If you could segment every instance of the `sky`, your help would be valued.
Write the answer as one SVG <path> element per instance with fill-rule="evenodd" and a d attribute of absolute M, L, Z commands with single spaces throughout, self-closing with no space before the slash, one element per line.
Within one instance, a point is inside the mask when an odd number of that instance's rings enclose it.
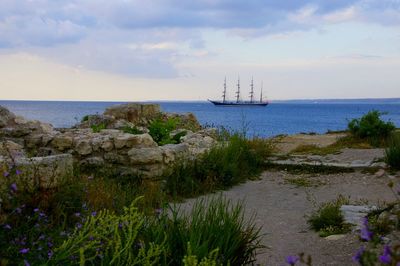
<path fill-rule="evenodd" d="M 250 82 L 253 77 L 257 95 L 262 85 L 265 96 L 272 100 L 295 99 L 400 98 L 400 0 L 209 0 L 197 1 L 163 0 L 0 0 L 0 100 L 84 100 L 107 101 L 196 100 L 217 99 L 221 97 L 224 78 L 228 79 L 228 97 L 234 98 L 235 85 L 240 78 L 243 100 L 248 96 Z"/>

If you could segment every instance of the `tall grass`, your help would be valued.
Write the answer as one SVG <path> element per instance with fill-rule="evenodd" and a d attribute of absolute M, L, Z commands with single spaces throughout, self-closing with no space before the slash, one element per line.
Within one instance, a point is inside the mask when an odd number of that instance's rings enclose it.
<path fill-rule="evenodd" d="M 385 154 L 385 160 L 386 162 L 391 168 L 399 170 L 400 168 L 400 133 L 396 133 L 398 134 L 393 134 L 390 140 L 389 141 L 389 145 L 387 149 L 386 147 Z"/>
<path fill-rule="evenodd" d="M 220 145 L 214 147 L 195 160 L 191 161 L 178 162 L 169 170 L 164 175 L 166 182 L 166 190 L 168 194 L 174 197 L 190 197 L 229 187 L 244 181 L 260 173 L 264 166 L 264 162 L 266 158 L 272 151 L 272 146 L 270 142 L 260 139 L 247 140 L 243 135 L 237 134 L 231 135 L 228 141 Z"/>
<path fill-rule="evenodd" d="M 166 257 L 165 261 L 170 265 L 181 265 L 185 254 L 191 254 L 199 259 L 206 258 L 214 251 L 218 249 L 217 262 L 223 265 L 242 265 L 250 263 L 254 261 L 257 249 L 261 248 L 260 239 L 260 229 L 255 226 L 253 217 L 246 219 L 244 217 L 244 208 L 242 203 L 234 204 L 230 201 L 220 196 L 207 200 L 201 199 L 196 201 L 191 211 L 185 212 L 175 208 L 169 213 L 165 213 L 149 224 L 147 232 L 147 238 L 158 243 L 166 239 Z M 187 243 L 190 243 L 191 248 L 189 251 Z"/>

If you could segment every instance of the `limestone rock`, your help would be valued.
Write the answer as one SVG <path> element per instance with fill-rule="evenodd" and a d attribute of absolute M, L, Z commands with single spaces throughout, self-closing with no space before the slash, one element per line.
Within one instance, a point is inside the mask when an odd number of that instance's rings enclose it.
<path fill-rule="evenodd" d="M 13 119 L 14 121 L 15 115 L 6 108 L 2 106 L 0 106 L 0 128 L 7 126 Z"/>
<path fill-rule="evenodd" d="M 157 104 L 147 104 L 131 103 L 127 103 L 129 104 L 124 104 L 112 106 L 106 109 L 104 113 L 106 115 L 112 116 L 117 119 L 123 119 L 129 122 L 136 124 L 143 124 L 144 120 L 153 119 L 159 115 L 160 111 L 160 106 Z"/>
<path fill-rule="evenodd" d="M 356 229 L 357 227 L 358 229 L 362 227 L 363 218 L 367 216 L 369 212 L 370 212 L 377 209 L 377 207 L 375 206 L 370 206 L 364 205 L 360 206 L 354 205 L 342 205 L 340 209 L 344 218 L 344 222 L 350 224 L 356 225 Z"/>
<path fill-rule="evenodd" d="M 149 134 L 145 134 L 135 135 L 127 133 L 121 133 L 114 138 L 114 144 L 116 149 L 128 148 L 135 147 L 139 148 L 140 147 L 156 147 L 157 145 Z"/>
<path fill-rule="evenodd" d="M 131 149 L 128 153 L 131 163 L 135 165 L 140 164 L 138 165 L 145 164 L 150 164 L 161 163 L 163 160 L 163 153 L 162 149 L 158 147 L 153 147 L 155 148 L 135 148 Z"/>
<path fill-rule="evenodd" d="M 102 167 L 104 164 L 104 159 L 100 157 L 90 157 L 81 161 L 80 164 L 82 166 L 91 166 Z"/>
<path fill-rule="evenodd" d="M 189 150 L 189 146 L 184 143 L 183 143 L 175 145 L 176 144 L 170 144 L 159 147 L 162 151 L 163 156 L 163 160 L 165 164 L 169 164 L 177 160 L 182 159 L 188 156 Z"/>
<path fill-rule="evenodd" d="M 73 160 L 72 155 L 68 154 L 59 154 L 61 155 L 56 155 L 44 157 L 20 158 L 15 161 L 16 167 L 23 173 L 19 177 L 29 184 L 45 188 L 51 188 L 57 186 L 61 182 L 63 178 L 68 178 L 72 177 L 73 173 Z"/>
<path fill-rule="evenodd" d="M 72 147 L 73 143 L 73 138 L 70 136 L 63 134 L 61 135 L 59 135 L 55 136 L 51 143 L 52 143 L 52 146 L 61 151 L 63 151 Z"/>
<path fill-rule="evenodd" d="M 25 155 L 25 153 L 23 149 L 23 146 L 19 144 L 9 140 L 4 141 L 0 142 L 0 155 L 5 157 L 9 157 L 11 156 L 13 158 L 20 157 L 24 157 Z"/>
<path fill-rule="evenodd" d="M 92 153 L 92 147 L 90 141 L 87 139 L 78 139 L 76 142 L 75 146 L 74 148 L 77 153 L 81 155 L 88 155 Z"/>

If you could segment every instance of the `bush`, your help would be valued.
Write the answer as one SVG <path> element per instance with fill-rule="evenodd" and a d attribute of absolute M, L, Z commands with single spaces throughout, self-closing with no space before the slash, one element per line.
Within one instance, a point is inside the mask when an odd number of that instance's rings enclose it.
<path fill-rule="evenodd" d="M 349 203 L 348 199 L 340 195 L 337 199 L 331 202 L 327 202 L 320 205 L 316 212 L 312 214 L 308 221 L 312 229 L 318 232 L 323 237 L 334 234 L 339 234 L 348 232 L 349 226 L 344 223 L 344 219 L 340 210 L 341 206 Z"/>
<path fill-rule="evenodd" d="M 397 134 L 393 134 L 390 140 L 389 141 L 389 146 L 385 151 L 385 160 L 388 165 L 394 169 L 400 170 L 400 135 L 399 133 Z"/>
<path fill-rule="evenodd" d="M 190 212 L 184 212 L 177 209 L 172 209 L 172 213 L 162 213 L 159 217 L 154 219 L 149 225 L 145 233 L 147 239 L 156 243 L 163 242 L 165 238 L 166 264 L 171 265 L 182 265 L 182 261 L 187 254 L 200 260 L 212 257 L 210 254 L 214 254 L 218 263 L 224 265 L 240 265 L 251 264 L 255 258 L 256 250 L 262 247 L 260 244 L 260 229 L 256 228 L 253 217 L 245 221 L 243 203 L 234 204 L 221 196 L 206 200 L 202 199 L 195 202 Z M 187 243 L 190 243 L 189 249 Z M 187 255 L 185 260 L 188 261 Z M 217 254 L 214 253 L 218 250 Z"/>
<path fill-rule="evenodd" d="M 180 143 L 180 139 L 182 136 L 187 135 L 186 134 L 185 130 L 171 137 L 171 132 L 177 128 L 178 120 L 177 118 L 169 118 L 165 121 L 159 118 L 159 119 L 154 120 L 149 126 L 149 133 L 152 137 L 154 141 L 158 143 L 160 145 L 172 144 L 176 144 Z"/>
<path fill-rule="evenodd" d="M 220 189 L 229 187 L 244 181 L 260 173 L 264 166 L 265 157 L 271 152 L 272 148 L 268 141 L 256 140 L 248 140 L 238 134 L 231 136 L 229 141 L 222 145 L 216 146 L 198 158 L 192 161 L 177 162 L 173 167 L 164 173 L 164 178 L 166 181 L 166 189 L 168 194 L 174 196 L 193 196 Z"/>
<path fill-rule="evenodd" d="M 106 129 L 106 124 L 104 123 L 99 123 L 101 124 L 97 124 L 91 125 L 91 128 L 94 133 L 97 133 L 104 129 Z"/>
<path fill-rule="evenodd" d="M 386 122 L 380 119 L 380 115 L 385 114 L 378 111 L 374 110 L 369 112 L 359 119 L 354 119 L 349 122 L 348 127 L 351 133 L 355 136 L 364 139 L 369 139 L 372 145 L 377 146 L 384 144 L 387 138 L 395 128 L 395 125 L 391 122 Z"/>

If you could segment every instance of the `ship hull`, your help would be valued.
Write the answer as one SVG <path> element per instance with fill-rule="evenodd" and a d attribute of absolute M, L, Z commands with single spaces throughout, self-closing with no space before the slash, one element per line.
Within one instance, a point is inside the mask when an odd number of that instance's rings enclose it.
<path fill-rule="evenodd" d="M 270 103 L 266 102 L 229 102 L 225 101 L 225 102 L 220 101 L 216 101 L 208 100 L 216 106 L 227 107 L 243 106 L 250 107 L 264 107 L 268 105 Z"/>

